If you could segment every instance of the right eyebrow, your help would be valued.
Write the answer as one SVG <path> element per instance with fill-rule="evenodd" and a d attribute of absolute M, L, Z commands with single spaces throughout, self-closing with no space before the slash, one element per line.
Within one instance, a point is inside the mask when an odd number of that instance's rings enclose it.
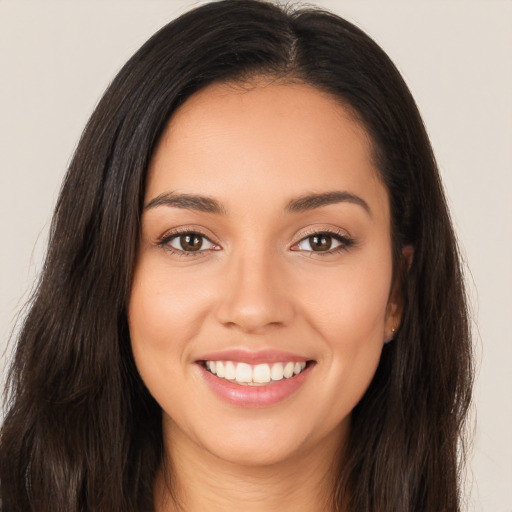
<path fill-rule="evenodd" d="M 171 192 L 165 192 L 152 199 L 149 203 L 145 205 L 144 210 L 151 209 L 163 205 L 179 208 L 195 210 L 203 212 L 216 214 L 225 215 L 226 211 L 223 205 L 215 199 L 205 196 L 189 194 L 178 194 Z"/>

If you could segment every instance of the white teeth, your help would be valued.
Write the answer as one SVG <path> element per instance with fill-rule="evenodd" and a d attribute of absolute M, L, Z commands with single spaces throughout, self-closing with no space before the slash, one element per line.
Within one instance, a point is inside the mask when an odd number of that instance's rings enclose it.
<path fill-rule="evenodd" d="M 270 382 L 271 378 L 271 373 L 270 368 L 268 364 L 259 364 L 254 367 L 253 372 L 252 380 L 256 383 L 266 383 Z"/>
<path fill-rule="evenodd" d="M 225 373 L 224 364 L 222 361 L 217 361 L 216 366 L 216 375 L 219 377 L 223 378 L 225 377 Z"/>
<path fill-rule="evenodd" d="M 282 380 L 284 376 L 284 371 L 283 364 L 281 363 L 276 363 L 272 365 L 271 372 L 271 380 L 278 381 L 278 380 Z"/>
<path fill-rule="evenodd" d="M 225 378 L 229 380 L 235 380 L 236 376 L 236 370 L 235 366 L 232 361 L 227 361 L 225 365 Z"/>
<path fill-rule="evenodd" d="M 284 378 L 289 378 L 302 372 L 306 366 L 306 362 L 281 362 L 270 364 L 265 364 L 250 365 L 246 363 L 229 361 L 206 361 L 205 365 L 208 370 L 219 377 L 242 384 L 255 385 L 261 385 L 266 384 L 272 381 L 278 381 Z"/>
<path fill-rule="evenodd" d="M 292 362 L 288 362 L 284 367 L 284 373 L 283 373 L 285 378 L 290 378 L 293 374 L 294 366 L 296 365 Z"/>
<path fill-rule="evenodd" d="M 248 383 L 252 381 L 252 369 L 250 365 L 245 363 L 239 363 L 236 367 L 235 378 L 236 381 L 242 383 Z"/>

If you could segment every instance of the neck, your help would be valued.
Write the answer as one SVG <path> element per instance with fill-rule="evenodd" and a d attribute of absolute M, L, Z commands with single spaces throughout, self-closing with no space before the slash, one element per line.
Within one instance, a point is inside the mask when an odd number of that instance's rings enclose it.
<path fill-rule="evenodd" d="M 155 483 L 155 512 L 197 512 L 207 510 L 211 512 L 219 512 L 240 511 L 242 503 L 244 512 L 288 512 L 300 510 L 302 512 L 321 512 L 334 511 L 332 500 L 333 490 L 335 483 L 334 475 L 340 459 L 339 446 L 346 433 L 338 432 L 320 446 L 295 454 L 285 461 L 269 465 L 243 465 L 230 462 L 219 458 L 196 445 L 178 430 L 174 429 L 172 441 L 166 448 L 169 463 L 162 468 Z"/>

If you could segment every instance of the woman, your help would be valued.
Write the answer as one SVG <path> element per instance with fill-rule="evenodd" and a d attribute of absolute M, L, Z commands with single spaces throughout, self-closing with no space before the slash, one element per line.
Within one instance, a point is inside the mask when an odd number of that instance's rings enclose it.
<path fill-rule="evenodd" d="M 10 404 L 1 433 L 0 482 L 4 510 L 129 511 L 228 510 L 451 511 L 459 511 L 459 442 L 470 397 L 471 371 L 469 329 L 457 249 L 433 154 L 414 101 L 394 66 L 380 48 L 356 27 L 333 15 L 315 10 L 288 11 L 261 1 L 225 1 L 202 6 L 164 27 L 133 56 L 112 83 L 89 122 L 70 167 L 56 210 L 45 268 L 19 340 L 10 382 Z"/>

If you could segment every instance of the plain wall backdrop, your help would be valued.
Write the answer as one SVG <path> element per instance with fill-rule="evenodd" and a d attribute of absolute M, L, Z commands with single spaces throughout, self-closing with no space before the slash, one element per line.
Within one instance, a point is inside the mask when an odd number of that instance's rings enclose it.
<path fill-rule="evenodd" d="M 475 392 L 475 431 L 473 453 L 468 470 L 468 512 L 512 512 L 512 65 L 512 2 L 508 0 L 321 0 L 308 2 L 334 11 L 366 30 L 387 52 L 403 74 L 419 106 L 436 152 L 467 269 L 468 284 L 472 303 L 478 370 Z M 154 31 L 187 9 L 202 2 L 187 0 L 88 0 L 31 2 L 27 0 L 0 0 L 0 378 L 3 382 L 12 344 L 7 345 L 16 315 L 27 300 L 42 264 L 52 211 L 66 167 L 85 124 L 102 93 L 119 68 Z"/>

